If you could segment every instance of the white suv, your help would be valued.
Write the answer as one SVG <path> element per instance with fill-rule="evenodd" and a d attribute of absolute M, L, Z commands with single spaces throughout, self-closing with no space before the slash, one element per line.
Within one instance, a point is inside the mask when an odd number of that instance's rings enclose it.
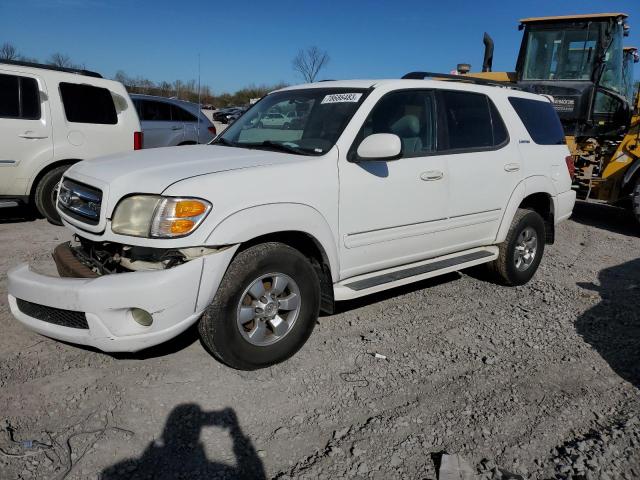
<path fill-rule="evenodd" d="M 97 73 L 81 70 L 62 69 L 29 63 L 0 61 L 0 208 L 34 203 L 42 215 L 53 223 L 61 224 L 55 205 L 56 187 L 64 171 L 71 165 L 79 161 L 109 154 L 131 151 L 141 147 L 142 140 L 138 118 L 130 98 L 122 84 L 101 78 Z"/>
<path fill-rule="evenodd" d="M 203 342 L 218 359 L 238 369 L 255 369 L 283 361 L 295 353 L 311 334 L 320 311 L 332 313 L 335 301 L 351 299 L 486 262 L 504 285 L 521 285 L 533 277 L 546 245 L 553 242 L 557 223 L 571 216 L 575 198 L 565 157 L 569 156 L 559 120 L 548 98 L 510 89 L 462 82 L 406 79 L 370 81 L 331 81 L 287 88 L 268 94 L 209 145 L 138 152 L 135 163 L 126 155 L 79 163 L 64 174 L 58 208 L 65 225 L 76 235 L 77 241 L 58 246 L 53 254 L 62 279 L 39 275 L 23 264 L 9 271 L 9 303 L 14 316 L 29 328 L 48 336 L 109 351 L 135 351 L 166 341 L 198 322 Z M 258 127 L 255 120 L 273 108 L 297 108 L 307 114 L 297 129 Z"/>

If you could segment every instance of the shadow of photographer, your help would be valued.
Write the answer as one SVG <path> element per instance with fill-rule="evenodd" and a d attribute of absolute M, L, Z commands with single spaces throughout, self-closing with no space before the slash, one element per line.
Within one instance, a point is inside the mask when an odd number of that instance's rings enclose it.
<path fill-rule="evenodd" d="M 602 357 L 619 376 L 640 389 L 640 258 L 600 271 L 598 277 L 600 286 L 590 283 L 578 283 L 579 287 L 598 292 L 601 297 L 600 303 L 587 311 L 576 320 L 576 330 Z"/>
<path fill-rule="evenodd" d="M 234 409 L 228 408 L 218 411 L 205 412 L 196 404 L 180 404 L 172 410 L 166 422 L 161 441 L 151 442 L 140 457 L 125 460 L 105 469 L 100 478 L 105 480 L 144 479 L 210 479 L 214 478 L 229 479 L 266 479 L 264 468 L 251 441 L 245 436 L 240 427 Z M 215 426 L 226 430 L 231 437 L 235 459 L 235 465 L 209 461 L 200 438 L 202 427 Z"/>

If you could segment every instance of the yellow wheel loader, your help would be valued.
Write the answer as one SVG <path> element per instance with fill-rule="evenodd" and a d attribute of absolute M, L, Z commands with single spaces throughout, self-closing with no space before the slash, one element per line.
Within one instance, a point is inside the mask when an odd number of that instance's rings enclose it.
<path fill-rule="evenodd" d="M 640 222 L 640 93 L 633 91 L 633 64 L 638 62 L 638 49 L 631 47 L 623 48 L 623 38 L 628 35 L 627 15 L 623 13 L 602 13 L 600 14 L 529 18 L 520 20 L 519 28 L 524 32 L 515 72 L 492 72 L 493 42 L 488 34 L 484 35 L 485 52 L 482 72 L 468 73 L 469 65 L 461 64 L 458 69 L 460 74 L 517 87 L 527 91 L 551 96 L 564 128 L 567 142 L 573 157 L 576 170 L 573 187 L 580 199 L 631 208 Z"/>

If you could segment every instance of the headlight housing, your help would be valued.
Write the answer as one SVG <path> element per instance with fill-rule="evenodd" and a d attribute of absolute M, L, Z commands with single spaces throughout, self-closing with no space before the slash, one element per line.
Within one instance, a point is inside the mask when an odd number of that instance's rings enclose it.
<path fill-rule="evenodd" d="M 166 197 L 155 195 L 133 195 L 120 201 L 116 208 L 112 219 L 111 228 L 114 233 L 131 236 L 153 238 L 174 238 L 189 235 L 200 225 L 211 209 L 211 204 L 205 200 L 196 198 L 188 198 Z"/>

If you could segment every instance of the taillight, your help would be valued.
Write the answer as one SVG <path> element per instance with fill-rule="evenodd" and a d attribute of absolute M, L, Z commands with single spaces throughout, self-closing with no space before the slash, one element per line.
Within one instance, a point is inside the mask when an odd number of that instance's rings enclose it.
<path fill-rule="evenodd" d="M 208 127 L 207 128 L 214 137 L 217 133 L 215 126 L 212 125 Z"/>
<path fill-rule="evenodd" d="M 139 150 L 143 148 L 143 132 L 134 132 L 134 150 Z"/>
<path fill-rule="evenodd" d="M 573 156 L 569 155 L 571 156 L 566 156 L 565 159 L 568 171 L 571 178 L 572 179 L 574 178 L 575 174 L 575 165 Z"/>

